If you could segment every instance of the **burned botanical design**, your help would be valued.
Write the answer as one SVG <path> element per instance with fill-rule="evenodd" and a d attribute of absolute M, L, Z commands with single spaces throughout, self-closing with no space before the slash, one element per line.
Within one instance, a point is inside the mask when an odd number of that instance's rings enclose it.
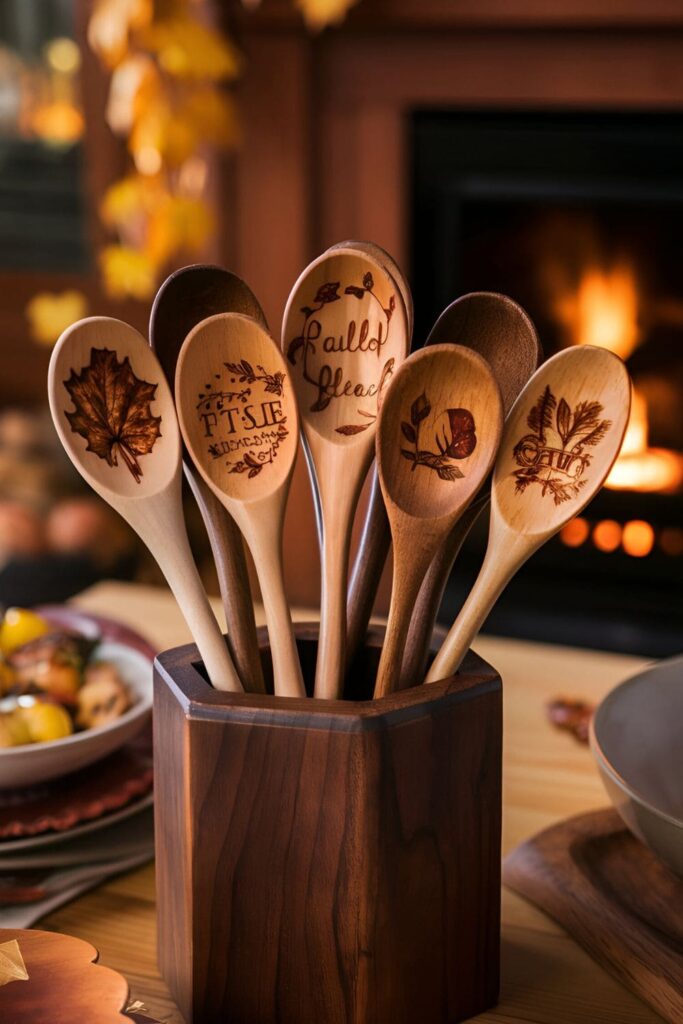
<path fill-rule="evenodd" d="M 424 466 L 436 472 L 439 478 L 446 481 L 453 481 L 464 477 L 464 473 L 454 464 L 454 460 L 461 460 L 470 456 L 476 447 L 477 440 L 474 419 L 470 411 L 462 408 L 446 409 L 438 418 L 435 439 L 438 452 L 433 451 L 420 447 L 420 431 L 422 422 L 430 415 L 432 408 L 424 391 L 411 405 L 410 422 L 401 421 L 401 430 L 405 439 L 413 445 L 413 449 L 401 448 L 401 454 L 412 463 L 411 472 L 419 466 Z"/>
<path fill-rule="evenodd" d="M 266 465 L 271 464 L 277 456 L 277 452 L 280 446 L 289 434 L 285 418 L 278 423 L 276 430 L 272 432 L 273 440 L 267 449 L 254 455 L 250 452 L 237 462 L 229 463 L 228 473 L 242 473 L 247 472 L 249 479 L 256 477 Z"/>
<path fill-rule="evenodd" d="M 151 452 L 160 432 L 161 417 L 152 415 L 151 406 L 158 385 L 136 378 L 127 355 L 120 363 L 114 350 L 92 348 L 89 364 L 78 373 L 72 369 L 70 378 L 63 382 L 73 402 L 75 410 L 65 414 L 73 431 L 88 441 L 87 448 L 112 467 L 118 466 L 119 455 L 138 484 L 144 474 L 137 458 Z"/>
<path fill-rule="evenodd" d="M 261 373 L 257 373 L 246 358 L 237 363 L 224 363 L 225 367 L 238 378 L 240 383 L 245 383 L 253 384 L 259 381 L 264 383 L 264 390 L 268 393 L 282 395 L 285 374 L 279 370 L 272 374 L 259 364 L 256 368 Z"/>
<path fill-rule="evenodd" d="M 322 326 L 317 316 L 324 307 L 343 298 L 339 293 L 341 281 L 327 282 L 318 288 L 313 304 L 300 307 L 304 318 L 302 330 L 287 346 L 287 358 L 292 365 L 297 365 L 298 353 L 302 350 L 302 377 L 316 389 L 316 398 L 310 406 L 310 412 L 323 412 L 334 399 L 376 397 L 393 371 L 394 359 L 386 360 L 378 384 L 353 383 L 343 380 L 342 367 L 332 368 L 328 363 L 321 367 L 317 378 L 311 375 L 308 358 L 317 356 L 318 349 L 327 354 L 350 352 L 375 353 L 379 358 L 388 338 L 391 318 L 396 307 L 396 296 L 391 294 L 386 308 L 376 293 L 373 275 L 368 271 L 363 276 L 361 285 L 348 284 L 343 293 L 363 301 L 368 295 L 381 312 L 376 338 L 371 334 L 369 319 L 363 319 L 358 334 L 356 320 L 349 321 L 345 337 L 323 337 Z M 348 436 L 360 433 L 369 428 L 376 419 L 376 414 L 359 409 L 356 412 L 368 422 L 345 423 L 334 429 L 337 433 Z"/>
<path fill-rule="evenodd" d="M 226 456 L 238 455 L 238 459 L 226 458 L 225 463 L 228 473 L 247 474 L 248 479 L 256 477 L 265 467 L 273 462 L 282 443 L 289 435 L 287 416 L 283 415 L 281 399 L 284 392 L 286 374 L 280 371 L 270 372 L 260 364 L 254 368 L 246 359 L 233 363 L 223 363 L 229 375 L 226 387 L 222 386 L 222 373 L 213 373 L 215 384 L 205 384 L 205 391 L 199 393 L 196 406 L 198 417 L 204 427 L 204 437 L 211 440 L 206 449 L 212 460 L 222 459 Z M 245 384 L 249 387 L 234 387 Z"/>
<path fill-rule="evenodd" d="M 582 478 L 593 457 L 583 449 L 595 447 L 604 437 L 611 425 L 611 420 L 601 419 L 603 405 L 596 401 L 581 401 L 572 409 L 563 397 L 558 402 L 548 384 L 528 414 L 527 423 L 532 432 L 519 440 L 513 450 L 515 461 L 521 468 L 513 472 L 516 493 L 523 494 L 531 484 L 539 484 L 542 496 L 551 494 L 556 505 L 576 497 L 587 481 Z"/>

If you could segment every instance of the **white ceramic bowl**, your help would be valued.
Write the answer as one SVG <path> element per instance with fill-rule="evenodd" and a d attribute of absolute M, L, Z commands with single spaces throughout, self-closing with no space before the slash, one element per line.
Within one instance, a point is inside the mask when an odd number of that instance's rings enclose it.
<path fill-rule="evenodd" d="M 683 878 L 683 657 L 677 657 L 654 666 L 619 685 L 603 700 L 596 711 L 591 725 L 590 742 L 605 787 L 616 809 L 632 832 L 644 842 L 679 876 Z"/>
<path fill-rule="evenodd" d="M 131 693 L 132 705 L 121 717 L 103 726 L 83 731 L 59 740 L 0 749 L 0 789 L 25 787 L 73 772 L 103 758 L 124 744 L 139 732 L 151 714 L 153 685 L 152 662 L 148 657 L 126 645 L 112 641 L 103 641 L 96 649 L 96 659 L 114 663 Z"/>

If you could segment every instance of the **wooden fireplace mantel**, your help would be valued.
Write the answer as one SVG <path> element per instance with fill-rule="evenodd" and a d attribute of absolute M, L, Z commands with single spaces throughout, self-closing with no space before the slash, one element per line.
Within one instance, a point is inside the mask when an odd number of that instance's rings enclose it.
<path fill-rule="evenodd" d="M 676 0 L 430 0 L 360 0 L 342 25 L 312 36 L 306 32 L 292 0 L 263 0 L 261 8 L 240 15 L 239 34 L 248 60 L 240 92 L 245 136 L 226 195 L 231 204 L 228 262 L 236 266 L 259 296 L 274 334 L 278 335 L 286 297 L 301 268 L 328 245 L 344 238 L 369 238 L 388 248 L 409 271 L 410 220 L 410 114 L 418 108 L 683 110 L 683 5 Z M 313 523 L 305 467 L 298 466 L 286 526 L 288 581 L 293 599 L 304 603 L 318 600 L 303 583 L 316 577 L 312 547 Z"/>

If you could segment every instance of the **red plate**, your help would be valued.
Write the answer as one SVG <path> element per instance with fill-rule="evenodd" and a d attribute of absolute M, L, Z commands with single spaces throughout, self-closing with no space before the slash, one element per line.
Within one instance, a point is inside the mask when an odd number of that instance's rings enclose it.
<path fill-rule="evenodd" d="M 150 792 L 153 783 L 151 727 L 133 741 L 103 760 L 74 773 L 22 790 L 0 790 L 0 851 L 3 842 L 38 835 L 52 831 L 60 833 L 117 811 Z M 89 636 L 97 636 L 127 645 L 153 659 L 156 652 L 146 640 L 123 624 L 63 606 L 46 606 L 37 610 L 57 626 Z"/>

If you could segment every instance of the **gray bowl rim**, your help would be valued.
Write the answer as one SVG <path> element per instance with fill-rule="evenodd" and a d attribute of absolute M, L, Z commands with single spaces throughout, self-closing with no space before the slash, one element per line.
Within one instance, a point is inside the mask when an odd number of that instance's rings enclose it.
<path fill-rule="evenodd" d="M 589 735 L 591 751 L 597 763 L 627 795 L 646 810 L 679 830 L 683 831 L 683 819 L 677 818 L 653 804 L 617 771 L 604 751 L 597 736 L 597 725 L 599 716 L 603 714 L 625 689 L 642 684 L 644 679 L 665 666 L 675 666 L 679 663 L 683 671 L 683 654 L 671 658 L 653 663 L 614 687 L 602 700 L 595 710 L 590 722 Z"/>

